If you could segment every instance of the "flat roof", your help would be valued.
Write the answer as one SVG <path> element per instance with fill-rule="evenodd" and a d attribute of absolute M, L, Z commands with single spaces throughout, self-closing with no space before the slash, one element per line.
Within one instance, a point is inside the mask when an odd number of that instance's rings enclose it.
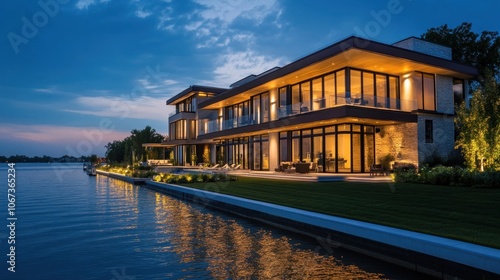
<path fill-rule="evenodd" d="M 228 90 L 227 88 L 221 88 L 208 86 L 196 85 L 191 85 L 186 89 L 167 100 L 166 103 L 168 105 L 174 104 L 182 99 L 183 99 L 192 93 L 197 92 L 206 92 L 215 94 L 219 94 Z"/>
<path fill-rule="evenodd" d="M 287 65 L 269 73 L 260 76 L 244 84 L 221 93 L 214 97 L 199 104 L 199 108 L 214 109 L 218 106 L 223 106 L 223 101 L 228 104 L 233 102 L 227 99 L 232 98 L 243 92 L 248 92 L 250 96 L 265 91 L 279 84 L 293 84 L 293 78 L 318 75 L 350 66 L 377 72 L 385 72 L 389 70 L 389 74 L 403 74 L 404 70 L 425 72 L 434 71 L 438 74 L 447 75 L 454 75 L 458 78 L 468 79 L 478 75 L 477 69 L 471 66 L 422 53 L 354 36 L 345 39 L 299 59 Z M 235 102 L 242 101 L 234 99 Z"/>

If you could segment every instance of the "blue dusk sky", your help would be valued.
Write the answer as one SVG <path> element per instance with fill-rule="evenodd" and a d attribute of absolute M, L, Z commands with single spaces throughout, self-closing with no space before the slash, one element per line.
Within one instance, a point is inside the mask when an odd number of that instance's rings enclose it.
<path fill-rule="evenodd" d="M 149 124 L 161 134 L 168 134 L 168 116 L 174 109 L 164 104 L 167 99 L 193 84 L 225 87 L 250 74 L 257 74 L 275 66 L 282 66 L 312 52 L 352 35 L 356 35 L 389 44 L 411 36 L 420 36 L 429 28 L 447 24 L 453 28 L 463 22 L 472 22 L 474 32 L 500 31 L 500 2 L 496 0 L 478 1 L 444 0 L 439 1 L 383 0 L 364 1 L 298 0 L 220 0 L 165 0 L 161 1 L 129 0 L 41 0 L 37 1 L 6 1 L 1 8 L 0 43 L 0 155 L 52 156 L 97 154 L 103 157 L 108 142 L 129 137 L 131 129 L 142 129 Z"/>

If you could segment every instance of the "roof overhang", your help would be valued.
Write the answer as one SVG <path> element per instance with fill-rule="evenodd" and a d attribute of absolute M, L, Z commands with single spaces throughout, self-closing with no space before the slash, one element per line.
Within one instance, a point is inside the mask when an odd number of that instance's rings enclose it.
<path fill-rule="evenodd" d="M 474 78 L 478 73 L 476 68 L 445 59 L 398 47 L 356 37 L 351 37 L 342 41 L 302 58 L 266 75 L 261 76 L 243 85 L 226 91 L 214 97 L 199 104 L 199 108 L 208 109 L 214 109 L 238 103 L 247 100 L 253 95 L 290 84 L 294 84 L 323 74 L 344 68 L 349 67 L 395 75 L 399 76 L 414 71 L 426 72 L 466 79 Z"/>
<path fill-rule="evenodd" d="M 221 88 L 206 86 L 194 85 L 192 85 L 176 95 L 172 97 L 166 101 L 166 105 L 174 105 L 191 96 L 199 92 L 204 93 L 219 94 L 228 90 L 227 88 Z"/>

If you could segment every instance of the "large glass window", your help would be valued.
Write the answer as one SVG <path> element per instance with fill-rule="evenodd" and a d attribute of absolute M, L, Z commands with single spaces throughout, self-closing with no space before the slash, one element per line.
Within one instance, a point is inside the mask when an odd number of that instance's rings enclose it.
<path fill-rule="evenodd" d="M 329 134 L 325 135 L 325 164 L 324 168 L 325 172 L 336 172 L 336 135 L 334 134 Z"/>
<path fill-rule="evenodd" d="M 291 94 L 292 94 L 291 100 L 292 104 L 292 114 L 298 114 L 300 111 L 300 91 L 299 86 L 298 84 L 292 86 Z"/>
<path fill-rule="evenodd" d="M 261 145 L 260 138 L 259 140 L 256 136 L 254 139 L 253 146 L 254 170 L 261 170 Z"/>
<path fill-rule="evenodd" d="M 335 74 L 331 74 L 324 77 L 324 91 L 325 105 L 328 107 L 332 107 L 336 104 L 335 97 Z"/>
<path fill-rule="evenodd" d="M 269 168 L 269 143 L 267 140 L 263 140 L 261 143 L 262 161 L 262 170 L 268 170 Z"/>
<path fill-rule="evenodd" d="M 312 107 L 311 104 L 311 90 L 310 81 L 308 81 L 301 84 L 301 112 L 306 112 L 310 111 Z"/>
<path fill-rule="evenodd" d="M 424 93 L 423 91 L 424 105 L 424 109 L 427 110 L 435 111 L 435 90 L 434 75 L 428 74 L 423 74 L 423 87 Z"/>
<path fill-rule="evenodd" d="M 420 73 L 416 73 L 414 76 L 414 90 L 416 95 L 418 108 L 425 110 L 435 111 L 435 86 L 434 75 L 430 74 Z"/>
<path fill-rule="evenodd" d="M 338 134 L 338 156 L 336 161 L 338 168 L 338 172 L 350 172 L 351 170 L 350 166 L 351 164 L 351 135 L 350 133 L 348 134 Z"/>
<path fill-rule="evenodd" d="M 253 166 L 254 170 L 268 170 L 269 168 L 269 142 L 268 135 L 262 135 L 260 136 L 254 136 L 253 139 Z"/>
<path fill-rule="evenodd" d="M 323 92 L 323 83 L 322 78 L 317 78 L 312 81 L 312 94 L 313 110 L 317 110 L 325 107 L 324 103 Z"/>
<path fill-rule="evenodd" d="M 292 158 L 293 162 L 299 162 L 300 160 L 300 137 L 295 137 L 293 138 L 292 139 Z"/>
<path fill-rule="evenodd" d="M 390 103 L 388 108 L 395 109 L 400 109 L 399 92 L 398 78 L 390 76 L 389 79 L 389 93 L 390 97 L 389 102 Z"/>
<path fill-rule="evenodd" d="M 170 128 L 170 139 L 175 140 L 181 140 L 186 139 L 187 135 L 187 128 L 186 126 L 187 120 L 183 119 L 184 120 L 181 120 L 171 123 Z"/>
<path fill-rule="evenodd" d="M 319 172 L 323 172 L 324 161 L 323 144 L 323 135 L 316 135 L 318 136 L 313 136 L 313 162 L 316 163 L 316 167 Z"/>
<path fill-rule="evenodd" d="M 287 87 L 283 87 L 279 89 L 279 117 L 284 117 L 289 115 L 288 108 L 288 96 Z"/>
<path fill-rule="evenodd" d="M 280 154 L 280 162 L 286 162 L 290 161 L 288 139 L 288 133 L 286 132 L 280 132 L 280 148 L 279 146 Z"/>
<path fill-rule="evenodd" d="M 361 162 L 362 156 L 362 155 L 361 134 L 357 133 L 353 133 L 352 136 L 352 164 L 353 172 L 361 172 L 362 170 L 362 160 Z"/>
<path fill-rule="evenodd" d="M 269 94 L 268 92 L 261 94 L 261 123 L 265 122 L 269 122 L 270 116 L 270 107 Z"/>
<path fill-rule="evenodd" d="M 260 122 L 261 116 L 260 118 L 261 110 L 260 95 L 258 95 L 252 97 L 253 109 L 253 120 L 254 124 L 259 124 Z"/>
<path fill-rule="evenodd" d="M 337 100 L 336 104 L 345 104 L 345 93 L 346 91 L 345 86 L 346 88 L 345 81 L 345 70 L 341 70 L 337 72 L 336 73 L 336 86 Z"/>
<path fill-rule="evenodd" d="M 350 94 L 351 100 L 352 103 L 352 100 L 357 98 L 357 99 L 361 98 L 361 71 L 355 70 L 350 70 L 350 90 L 351 96 Z"/>
<path fill-rule="evenodd" d="M 307 162 L 307 163 L 311 162 L 311 140 L 310 136 L 303 136 L 302 139 L 302 161 Z"/>
<path fill-rule="evenodd" d="M 373 106 L 374 104 L 375 87 L 374 82 L 374 74 L 369 72 L 363 72 L 363 95 L 361 105 Z"/>
<path fill-rule="evenodd" d="M 387 76 L 378 74 L 376 76 L 376 102 L 375 106 L 378 107 L 382 107 L 387 108 Z"/>

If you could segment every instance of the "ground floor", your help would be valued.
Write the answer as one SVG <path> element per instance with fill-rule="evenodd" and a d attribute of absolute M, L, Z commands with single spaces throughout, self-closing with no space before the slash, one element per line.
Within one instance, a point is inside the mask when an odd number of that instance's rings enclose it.
<path fill-rule="evenodd" d="M 269 171 L 274 171 L 284 164 L 310 163 L 311 171 L 322 173 L 363 173 L 370 172 L 371 165 L 380 163 L 380 158 L 388 156 L 395 162 L 409 162 L 417 165 L 434 156 L 446 158 L 454 146 L 454 139 L 453 116 L 422 115 L 418 115 L 417 122 L 394 122 L 390 124 L 378 125 L 360 121 L 356 123 L 344 123 L 332 125 L 323 125 L 303 128 L 292 126 L 280 129 L 260 131 L 241 136 L 237 135 L 214 139 L 204 143 L 176 145 L 173 151 L 173 157 L 182 165 L 195 165 L 201 163 L 239 165 L 243 169 Z"/>

